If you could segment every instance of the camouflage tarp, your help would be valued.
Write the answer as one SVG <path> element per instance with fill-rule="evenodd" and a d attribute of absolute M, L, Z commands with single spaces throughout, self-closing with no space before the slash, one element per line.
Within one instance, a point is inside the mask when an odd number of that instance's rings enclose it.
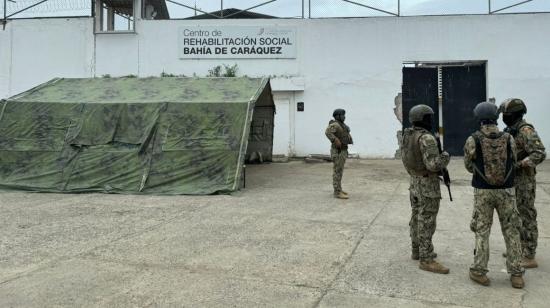
<path fill-rule="evenodd" d="M 268 79 L 233 78 L 96 78 L 92 79 L 56 79 L 0 103 L 0 188 L 58 192 L 90 192 L 164 194 L 207 194 L 233 191 L 239 188 L 254 105 L 273 105 Z M 261 97 L 266 98 L 264 102 L 256 101 Z"/>

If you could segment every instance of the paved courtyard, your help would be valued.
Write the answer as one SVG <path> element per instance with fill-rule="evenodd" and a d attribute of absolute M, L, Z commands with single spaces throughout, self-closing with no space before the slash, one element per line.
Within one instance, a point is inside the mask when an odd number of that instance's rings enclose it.
<path fill-rule="evenodd" d="M 550 307 L 550 161 L 539 167 L 537 198 L 540 235 L 538 257 L 540 268 L 526 272 L 526 289 L 520 290 L 511 288 L 503 259 L 504 244 L 496 216 L 491 238 L 490 287 L 477 286 L 468 279 L 468 270 L 473 254 L 473 234 L 469 229 L 473 198 L 468 176 L 460 160 L 453 160 L 450 167 L 455 201 L 450 203 L 445 189 L 434 240 L 439 261 L 452 269 L 448 276 L 419 271 L 417 262 L 411 260 L 408 227 L 410 208 L 408 200 L 408 179 L 399 160 L 349 160 L 344 176 L 344 187 L 350 194 L 350 200 L 334 200 L 331 193 L 331 163 L 306 164 L 300 161 L 248 166 L 247 188 L 231 196 L 153 196 L 86 194 L 50 194 L 19 192 L 0 192 L 0 307 L 45 307 L 50 306 L 91 307 L 182 307 L 438 307 Z"/>

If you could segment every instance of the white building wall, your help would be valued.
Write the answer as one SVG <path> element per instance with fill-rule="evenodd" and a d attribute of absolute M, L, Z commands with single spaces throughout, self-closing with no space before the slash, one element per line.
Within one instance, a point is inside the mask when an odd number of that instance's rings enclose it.
<path fill-rule="evenodd" d="M 34 19 L 9 21 L 5 30 L 0 32 L 0 98 L 11 96 L 26 90 L 56 77 L 93 77 L 94 41 L 92 18 L 60 18 L 58 19 Z"/>
<path fill-rule="evenodd" d="M 550 27 L 550 14 L 524 14 L 520 15 L 403 17 L 304 20 L 294 19 L 252 20 L 198 20 L 136 21 L 136 34 L 99 34 L 95 36 L 95 53 L 91 19 L 69 20 L 14 21 L 8 24 L 15 33 L 10 65 L 6 65 L 11 57 L 4 50 L 8 34 L 0 32 L 0 97 L 14 94 L 56 76 L 77 77 L 100 76 L 106 74 L 117 76 L 135 74 L 141 77 L 158 76 L 161 72 L 204 76 L 214 65 L 238 63 L 240 74 L 251 76 L 278 76 L 273 90 L 289 90 L 281 81 L 290 76 L 302 83 L 289 105 L 294 149 L 296 155 L 306 155 L 312 153 L 328 153 L 329 145 L 323 133 L 334 108 L 345 108 L 355 142 L 352 151 L 364 157 L 392 157 L 397 146 L 395 132 L 401 127 L 393 113 L 394 97 L 401 91 L 403 61 L 440 61 L 487 60 L 487 96 L 496 98 L 497 102 L 512 96 L 523 98 L 528 105 L 527 119 L 535 124 L 546 145 L 550 147 L 550 122 L 545 119 L 550 112 L 550 42 L 547 31 Z M 222 25 L 288 26 L 297 28 L 297 59 L 244 59 L 182 60 L 178 58 L 178 28 L 191 25 Z M 296 104 L 299 100 L 305 103 L 305 112 L 296 112 Z M 23 41 L 24 37 L 33 38 L 37 43 Z"/>
<path fill-rule="evenodd" d="M 11 72 L 11 53 L 12 55 L 11 43 L 12 33 L 10 28 L 1 32 L 0 33 L 0 99 L 7 97 L 9 93 L 9 88 Z"/>
<path fill-rule="evenodd" d="M 106 75 L 118 76 L 133 75 L 139 75 L 139 70 L 140 62 L 145 61 L 139 59 L 139 42 L 140 40 L 137 34 L 133 33 L 129 34 L 115 33 L 110 34 L 100 34 L 96 35 L 96 67 L 95 75 L 99 77 Z"/>

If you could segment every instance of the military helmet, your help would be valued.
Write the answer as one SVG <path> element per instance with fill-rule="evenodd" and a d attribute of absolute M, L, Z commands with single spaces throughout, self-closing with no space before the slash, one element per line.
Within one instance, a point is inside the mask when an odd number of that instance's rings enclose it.
<path fill-rule="evenodd" d="M 434 115 L 434 112 L 432 108 L 428 106 L 423 104 L 419 104 L 411 108 L 409 112 L 409 122 L 411 123 L 418 122 L 422 121 L 425 115 Z"/>
<path fill-rule="evenodd" d="M 478 121 L 487 120 L 497 120 L 498 118 L 498 108 L 495 104 L 488 102 L 482 102 L 478 104 L 477 104 L 473 111 L 474 115 Z"/>
<path fill-rule="evenodd" d="M 524 114 L 528 111 L 527 110 L 525 103 L 520 99 L 516 98 L 511 98 L 504 100 L 501 104 L 499 108 L 499 112 L 502 113 L 520 113 Z"/>
<path fill-rule="evenodd" d="M 345 110 L 343 109 L 335 109 L 333 113 L 333 117 L 336 117 L 338 115 L 345 115 Z"/>

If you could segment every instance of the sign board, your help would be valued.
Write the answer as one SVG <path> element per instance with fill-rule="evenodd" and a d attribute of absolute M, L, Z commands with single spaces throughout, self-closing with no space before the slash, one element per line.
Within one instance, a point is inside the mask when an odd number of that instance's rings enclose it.
<path fill-rule="evenodd" d="M 296 58 L 296 31 L 294 28 L 280 27 L 238 26 L 196 26 L 194 27 L 180 27 L 178 32 L 179 48 L 179 57 L 182 59 L 199 59 L 240 58 L 244 59 L 253 58 L 276 59 L 287 59 Z"/>

